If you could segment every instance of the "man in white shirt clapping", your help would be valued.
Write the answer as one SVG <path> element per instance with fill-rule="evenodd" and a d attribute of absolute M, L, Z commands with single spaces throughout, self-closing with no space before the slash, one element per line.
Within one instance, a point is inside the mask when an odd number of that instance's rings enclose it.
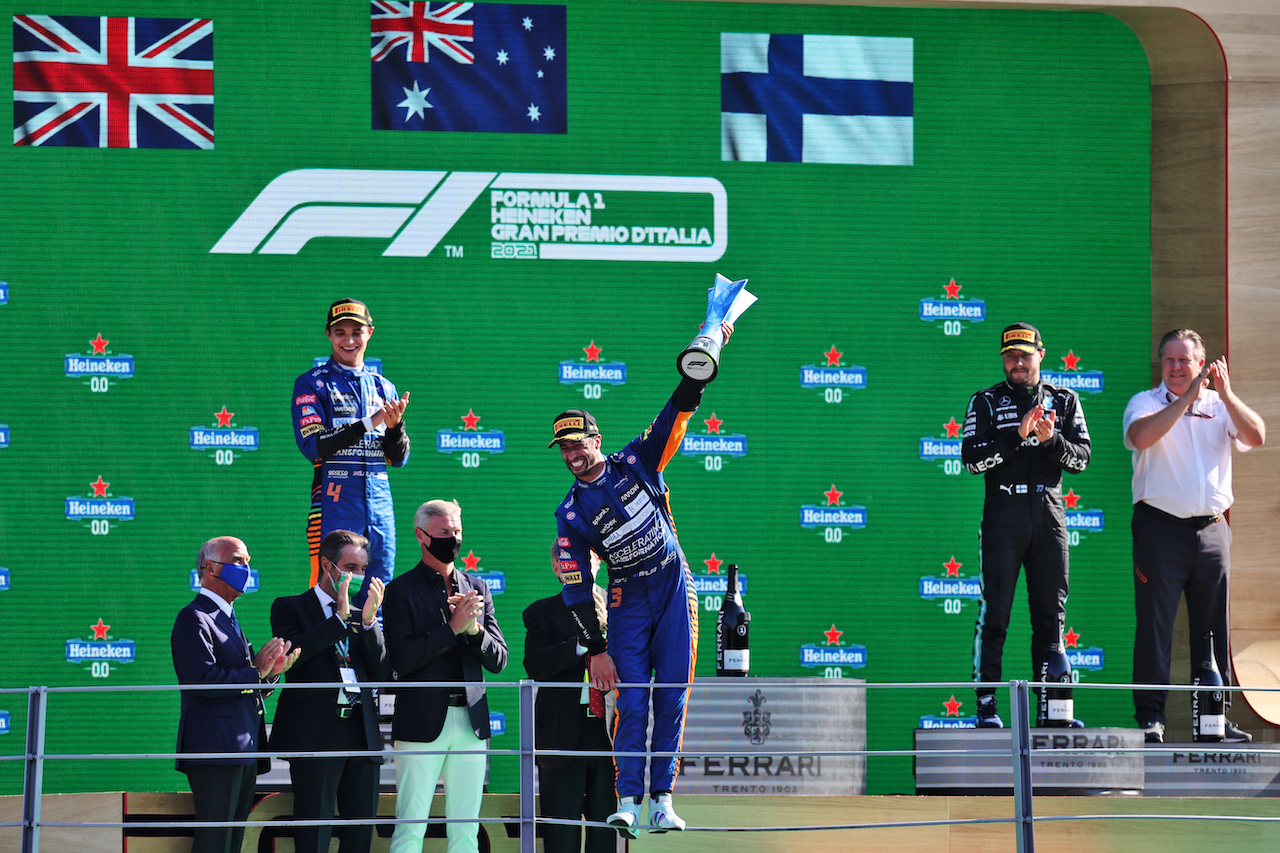
<path fill-rule="evenodd" d="M 1207 364 L 1203 339 L 1191 329 L 1177 329 L 1164 335 L 1158 348 L 1163 380 L 1159 387 L 1136 394 L 1129 402 L 1123 416 L 1125 446 L 1133 451 L 1133 546 L 1136 621 L 1133 677 L 1134 683 L 1169 684 L 1173 624 L 1180 596 L 1187 595 L 1193 667 L 1202 653 L 1204 635 L 1213 632 L 1215 654 L 1226 684 L 1232 684 L 1227 623 L 1231 532 L 1223 516 L 1233 501 L 1231 482 L 1232 446 L 1244 452 L 1265 442 L 1265 427 L 1261 418 L 1232 392 L 1225 357 Z M 1163 743 L 1167 690 L 1134 690 L 1135 716 L 1149 743 Z M 1247 742 L 1253 737 L 1229 721 L 1226 725 L 1226 742 Z"/>

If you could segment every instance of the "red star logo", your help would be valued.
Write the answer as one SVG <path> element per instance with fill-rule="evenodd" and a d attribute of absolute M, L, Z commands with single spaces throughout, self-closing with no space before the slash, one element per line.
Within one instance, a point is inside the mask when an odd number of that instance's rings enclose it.
<path fill-rule="evenodd" d="M 107 633 L 111 626 L 104 624 L 100 617 L 96 625 L 91 625 L 90 627 L 94 635 L 94 640 L 105 640 Z"/>
<path fill-rule="evenodd" d="M 946 298 L 951 299 L 958 299 L 959 292 L 962 286 L 957 284 L 953 277 L 948 284 L 944 286 L 946 293 Z"/>
<path fill-rule="evenodd" d="M 473 410 L 469 409 L 468 413 L 461 418 L 465 425 L 465 429 L 470 430 L 476 430 L 478 421 L 480 416 L 475 415 Z"/>
<path fill-rule="evenodd" d="M 473 572 L 477 571 L 480 560 L 480 558 L 475 555 L 473 550 L 469 550 L 468 555 L 463 560 L 466 572 Z"/>
<path fill-rule="evenodd" d="M 943 425 L 946 432 L 946 438 L 958 438 L 961 426 L 955 420 L 952 416 L 948 423 Z"/>
<path fill-rule="evenodd" d="M 843 353 L 837 350 L 834 343 L 830 350 L 825 353 L 824 354 L 827 360 L 826 366 L 838 366 Z"/>
<path fill-rule="evenodd" d="M 711 418 L 703 421 L 707 428 L 708 434 L 719 434 L 723 420 L 717 418 L 713 412 Z"/>
<path fill-rule="evenodd" d="M 1081 496 L 1075 494 L 1072 487 L 1064 497 L 1067 509 L 1078 509 L 1078 503 Z"/>
<path fill-rule="evenodd" d="M 583 350 L 586 354 L 588 362 L 599 362 L 599 355 L 602 350 L 594 344 L 592 340 L 588 347 L 584 347 Z"/>
<path fill-rule="evenodd" d="M 708 572 L 714 574 L 719 574 L 720 565 L 724 562 L 717 558 L 714 552 L 709 559 L 704 560 L 704 562 L 707 566 Z"/>
<path fill-rule="evenodd" d="M 952 694 L 947 702 L 943 703 L 946 710 L 946 716 L 951 717 L 959 717 L 959 710 L 963 703 L 956 700 L 954 694 Z"/>
<path fill-rule="evenodd" d="M 1080 357 L 1074 355 L 1073 350 L 1069 350 L 1068 355 L 1062 357 L 1064 364 L 1064 370 L 1073 371 L 1077 370 L 1077 365 Z"/>
<path fill-rule="evenodd" d="M 963 564 L 955 561 L 953 554 L 947 563 L 943 564 L 947 571 L 947 577 L 959 577 L 958 573 Z"/>
<path fill-rule="evenodd" d="M 843 493 L 837 489 L 835 485 L 833 484 L 830 490 L 823 493 L 827 499 L 827 506 L 838 506 Z"/>
<path fill-rule="evenodd" d="M 93 497 L 105 497 L 110 484 L 103 481 L 100 475 L 99 475 L 96 482 L 90 484 L 93 491 Z"/>
<path fill-rule="evenodd" d="M 92 354 L 104 354 L 109 341 L 102 338 L 101 334 L 99 332 L 95 340 L 90 341 L 92 348 Z"/>
<path fill-rule="evenodd" d="M 1070 626 L 1064 636 L 1065 648 L 1078 648 L 1079 637 L 1082 636 L 1075 632 Z"/>
<path fill-rule="evenodd" d="M 839 645 L 839 640 L 844 632 L 837 629 L 834 622 L 829 630 L 823 632 L 827 641 L 827 645 Z"/>
<path fill-rule="evenodd" d="M 234 414 L 227 411 L 227 410 L 224 404 L 220 412 L 215 413 L 218 427 L 229 427 Z"/>

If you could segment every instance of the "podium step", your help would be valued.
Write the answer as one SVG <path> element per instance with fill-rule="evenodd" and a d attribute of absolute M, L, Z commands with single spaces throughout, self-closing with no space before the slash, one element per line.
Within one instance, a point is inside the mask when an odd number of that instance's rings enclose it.
<path fill-rule="evenodd" d="M 1125 728 L 1031 730 L 1031 770 L 1034 795 L 1088 796 L 1207 797 L 1280 797 L 1280 751 L 1272 744 L 1223 744 L 1169 743 L 1146 746 L 1141 730 Z M 1012 732 L 1007 729 L 948 728 L 915 730 L 915 749 L 928 751 L 914 760 L 916 794 L 958 796 L 1012 794 Z M 1141 750 L 1127 753 L 1114 752 L 1119 749 Z"/>
<path fill-rule="evenodd" d="M 1218 745 L 1206 750 L 1208 744 L 1186 743 L 1166 743 L 1161 753 L 1149 752 L 1145 756 L 1145 796 L 1177 797 L 1280 797 L 1280 755 L 1275 744 L 1257 743 Z"/>
<path fill-rule="evenodd" d="M 1142 749 L 1145 740 L 1141 730 L 1122 728 L 1086 728 L 1082 729 L 1033 729 L 1031 735 L 1031 773 L 1033 792 L 1037 795 L 1083 796 L 1104 795 L 1137 795 L 1143 792 L 1145 777 L 1143 752 L 1115 752 L 1124 749 Z M 1007 729 L 948 728 L 915 730 L 915 749 L 928 751 L 915 757 L 916 793 L 958 796 L 973 795 L 1010 795 L 1013 789 L 1012 731 Z"/>

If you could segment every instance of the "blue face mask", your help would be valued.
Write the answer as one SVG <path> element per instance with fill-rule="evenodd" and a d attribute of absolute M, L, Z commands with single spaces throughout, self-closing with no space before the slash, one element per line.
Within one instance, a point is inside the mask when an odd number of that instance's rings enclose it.
<path fill-rule="evenodd" d="M 250 566 L 246 564 L 222 563 L 222 570 L 218 578 L 239 593 L 243 593 L 248 583 L 250 576 Z"/>

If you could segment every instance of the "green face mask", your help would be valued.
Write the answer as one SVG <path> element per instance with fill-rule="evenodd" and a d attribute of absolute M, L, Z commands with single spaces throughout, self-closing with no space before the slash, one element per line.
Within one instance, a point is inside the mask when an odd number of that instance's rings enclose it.
<path fill-rule="evenodd" d="M 365 580 L 366 575 L 360 574 L 351 574 L 344 572 L 340 574 L 337 584 L 335 584 L 335 588 L 340 587 L 343 579 L 349 576 L 351 579 L 348 589 L 348 597 L 354 596 L 359 591 Z"/>

